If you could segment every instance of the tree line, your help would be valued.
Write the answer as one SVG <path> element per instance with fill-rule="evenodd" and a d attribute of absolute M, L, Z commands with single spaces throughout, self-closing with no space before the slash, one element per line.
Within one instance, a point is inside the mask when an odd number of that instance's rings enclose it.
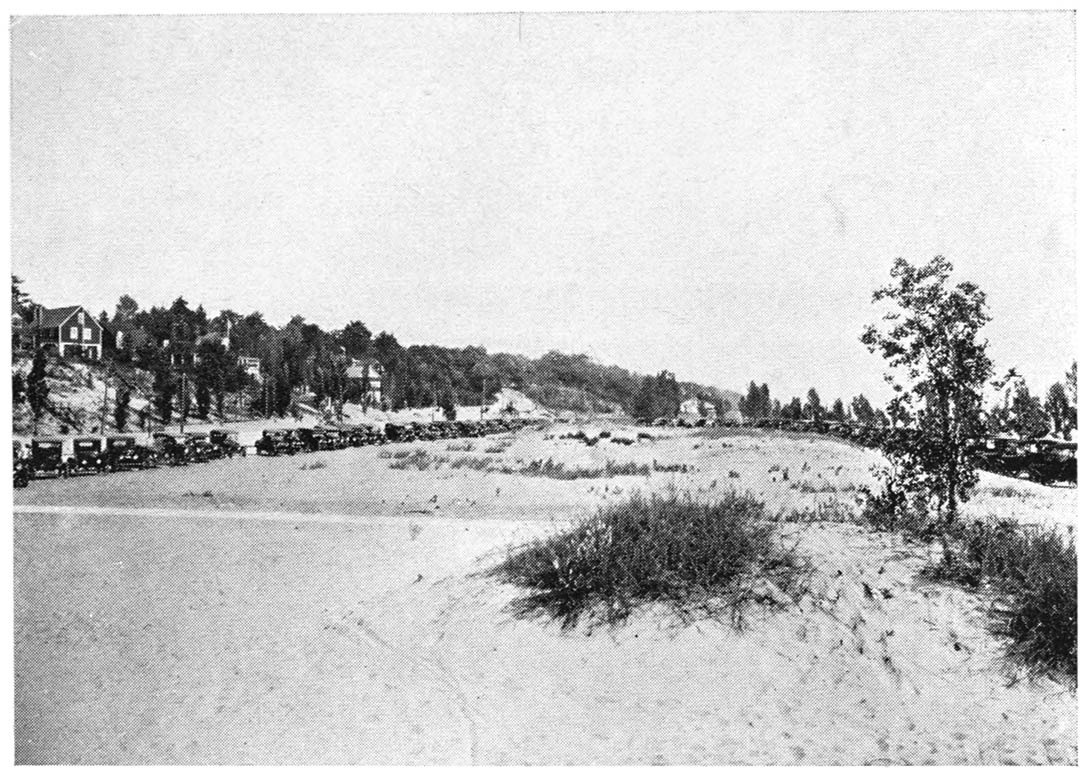
<path fill-rule="evenodd" d="M 244 410 L 267 417 L 297 413 L 299 397 L 335 411 L 346 402 L 365 404 L 370 393 L 363 381 L 346 379 L 351 362 L 380 365 L 384 409 L 440 406 L 450 415 L 457 404 L 491 403 L 500 390 L 511 387 L 554 409 L 634 411 L 646 377 L 621 367 L 599 364 L 586 355 L 551 351 L 537 358 L 507 353 L 490 353 L 479 345 L 457 348 L 428 345 L 402 346 L 391 331 L 373 332 L 362 320 L 352 320 L 340 329 L 327 330 L 297 314 L 281 327 L 270 324 L 258 310 L 245 315 L 226 308 L 214 316 L 180 296 L 169 306 L 142 307 L 133 296 L 121 295 L 112 313 L 103 310 L 97 319 L 106 331 L 102 354 L 119 369 L 135 367 L 151 374 L 153 411 L 160 421 L 167 423 L 178 416 L 205 419 L 213 412 L 221 416 L 229 403 L 244 396 Z M 659 411 L 673 416 L 678 410 L 673 382 L 680 394 L 701 396 L 717 404 L 723 394 L 719 389 L 675 380 L 671 374 Z M 12 276 L 13 311 L 28 324 L 33 318 L 33 302 L 21 288 L 21 279 Z M 260 379 L 255 379 L 238 364 L 240 355 L 260 360 Z"/>

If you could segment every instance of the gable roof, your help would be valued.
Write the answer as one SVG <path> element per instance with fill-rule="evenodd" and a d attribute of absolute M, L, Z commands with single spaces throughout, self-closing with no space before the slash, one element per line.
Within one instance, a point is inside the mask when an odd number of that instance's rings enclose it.
<path fill-rule="evenodd" d="M 48 309 L 43 307 L 39 309 L 39 316 L 37 322 L 38 327 L 47 328 L 60 327 L 76 312 L 84 308 L 80 305 L 75 305 L 58 308 Z"/>

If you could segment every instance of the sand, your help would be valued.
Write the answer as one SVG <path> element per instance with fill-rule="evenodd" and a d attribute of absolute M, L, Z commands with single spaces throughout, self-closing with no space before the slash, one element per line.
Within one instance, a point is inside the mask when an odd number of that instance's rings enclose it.
<path fill-rule="evenodd" d="M 781 526 L 782 540 L 797 542 L 814 567 L 810 594 L 784 611 L 751 610 L 741 633 L 724 622 L 680 623 L 664 608 L 644 609 L 619 628 L 561 630 L 550 622 L 514 618 L 509 605 L 522 592 L 484 575 L 511 546 L 552 531 L 629 491 L 676 487 L 706 496 L 728 487 L 753 490 L 774 510 L 852 503 L 876 454 L 838 441 L 773 434 L 705 435 L 667 428 L 629 448 L 604 441 L 593 447 L 557 437 L 577 427 L 557 426 L 501 439 L 436 442 L 259 459 L 34 484 L 15 494 L 15 761 L 22 763 L 719 764 L 1076 763 L 1076 693 L 1051 680 L 1029 681 L 1001 661 L 1002 645 L 989 631 L 984 598 L 920 580 L 928 550 L 842 522 Z M 544 457 L 589 467 L 608 460 L 692 464 L 692 473 L 564 481 L 439 466 L 426 471 L 394 471 L 381 452 L 422 449 L 445 458 L 488 455 L 510 466 Z M 985 476 L 968 514 L 1072 524 L 1075 492 Z M 613 433 L 634 437 L 638 429 L 603 423 Z"/>

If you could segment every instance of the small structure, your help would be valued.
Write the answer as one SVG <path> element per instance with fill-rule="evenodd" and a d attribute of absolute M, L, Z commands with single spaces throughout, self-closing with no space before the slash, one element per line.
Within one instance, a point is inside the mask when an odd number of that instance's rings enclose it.
<path fill-rule="evenodd" d="M 248 356 L 238 356 L 238 364 L 244 371 L 258 382 L 262 380 L 261 371 L 261 362 L 258 357 Z"/>
<path fill-rule="evenodd" d="M 708 423 L 715 423 L 717 416 L 716 407 L 712 404 L 697 397 L 686 400 L 680 404 L 679 417 L 689 420 L 695 421 L 703 418 Z"/>
<path fill-rule="evenodd" d="M 35 346 L 55 349 L 58 354 L 64 357 L 82 357 L 97 361 L 101 356 L 103 328 L 80 304 L 72 306 L 48 309 L 41 306 L 35 306 L 32 328 Z"/>
<path fill-rule="evenodd" d="M 362 400 L 363 405 L 370 406 L 379 405 L 383 399 L 382 384 L 383 370 L 377 362 L 367 359 L 360 360 L 352 359 L 346 370 L 346 376 L 348 381 L 356 383 L 360 385 Z"/>

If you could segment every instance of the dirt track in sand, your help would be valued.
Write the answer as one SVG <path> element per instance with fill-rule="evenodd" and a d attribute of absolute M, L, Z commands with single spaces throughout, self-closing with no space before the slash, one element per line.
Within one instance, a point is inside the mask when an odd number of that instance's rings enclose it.
<path fill-rule="evenodd" d="M 509 545 L 556 529 L 552 515 L 571 517 L 635 488 L 677 486 L 706 492 L 733 484 L 757 488 L 774 509 L 853 495 L 845 487 L 866 477 L 867 452 L 822 440 L 747 438 L 709 440 L 682 433 L 636 447 L 590 448 L 535 432 L 509 446 L 509 460 L 550 455 L 585 464 L 607 458 L 695 463 L 699 471 L 689 474 L 567 482 L 467 471 L 396 472 L 372 450 L 319 454 L 327 468 L 303 472 L 307 458 L 266 460 L 34 485 L 15 495 L 15 581 L 16 758 L 18 762 L 305 763 L 921 763 L 1076 762 L 1076 696 L 1053 682 L 1016 682 L 1000 662 L 1000 645 L 988 632 L 981 598 L 917 579 L 926 551 L 849 525 L 782 526 L 814 560 L 813 594 L 788 612 L 754 613 L 745 632 L 712 622 L 682 628 L 666 611 L 644 611 L 619 630 L 562 632 L 544 622 L 513 619 L 507 607 L 518 592 L 481 575 Z M 1067 494 L 1037 489 L 1034 496 L 982 497 L 1007 513 L 1058 512 Z M 792 486 L 797 470 L 814 491 L 831 477 L 841 492 L 803 492 Z M 771 466 L 791 466 L 789 480 L 772 482 Z M 447 457 L 482 454 L 417 444 Z M 866 597 L 862 583 L 892 596 Z"/>

